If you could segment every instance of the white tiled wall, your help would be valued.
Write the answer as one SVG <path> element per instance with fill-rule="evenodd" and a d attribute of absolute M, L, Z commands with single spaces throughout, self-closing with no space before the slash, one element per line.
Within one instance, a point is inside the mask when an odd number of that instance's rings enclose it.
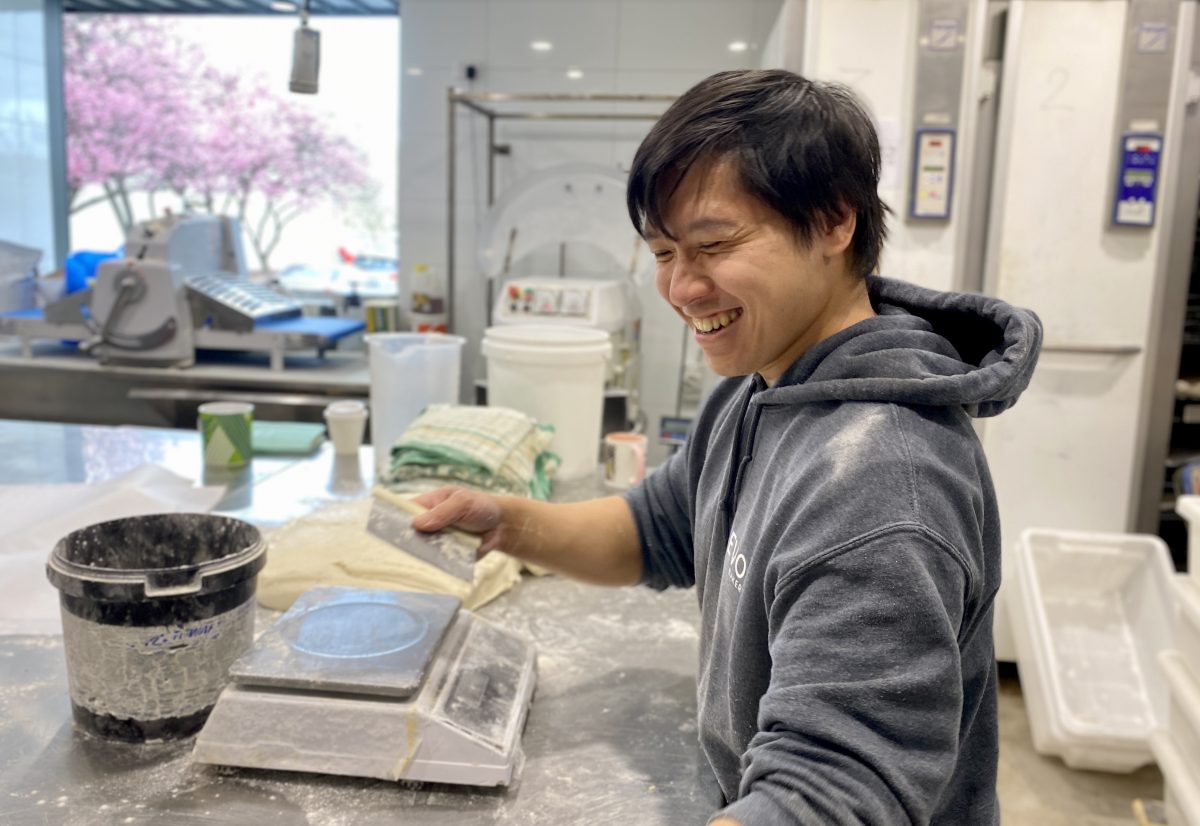
<path fill-rule="evenodd" d="M 467 87 L 462 67 L 473 63 L 480 73 L 470 88 L 477 91 L 679 93 L 716 70 L 759 67 L 763 48 L 782 0 L 404 0 L 402 7 L 402 47 L 400 197 L 401 273 L 408 274 L 415 263 L 426 262 L 445 272 L 448 221 L 446 167 L 447 87 Z M 474 233 L 486 209 L 486 120 L 458 108 L 456 328 L 470 339 L 464 354 L 464 389 L 485 371 L 478 345 L 486 319 L 485 283 L 475 273 Z M 497 141 L 512 146 L 511 156 L 496 159 L 497 193 L 532 170 L 570 161 L 584 161 L 626 168 L 650 123 L 518 122 L 499 122 Z M 644 326 L 643 345 L 649 375 L 664 375 L 683 339 L 677 323 L 649 284 L 642 295 Z M 535 39 L 553 43 L 553 50 L 539 53 L 529 47 Z M 729 43 L 741 40 L 749 45 L 744 52 L 730 52 Z M 583 71 L 577 80 L 566 77 L 568 67 Z M 673 398 L 675 381 L 661 390 Z M 658 364 L 654 357 L 665 351 L 669 355 Z"/>
<path fill-rule="evenodd" d="M 49 271 L 58 266 L 55 256 L 55 235 L 48 136 L 47 89 L 45 67 L 45 35 L 42 0 L 6 0 L 0 8 L 0 239 L 43 250 L 40 270 Z"/>

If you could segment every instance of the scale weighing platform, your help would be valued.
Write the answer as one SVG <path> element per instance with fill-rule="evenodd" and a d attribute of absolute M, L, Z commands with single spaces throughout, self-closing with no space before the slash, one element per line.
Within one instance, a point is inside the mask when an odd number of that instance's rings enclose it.
<path fill-rule="evenodd" d="M 410 781 L 490 786 L 509 784 L 522 764 L 521 735 L 536 682 L 536 655 L 532 644 L 461 609 L 459 599 L 443 595 L 348 588 L 321 587 L 305 592 L 230 669 L 231 684 L 224 689 L 195 744 L 193 757 L 202 763 Z"/>

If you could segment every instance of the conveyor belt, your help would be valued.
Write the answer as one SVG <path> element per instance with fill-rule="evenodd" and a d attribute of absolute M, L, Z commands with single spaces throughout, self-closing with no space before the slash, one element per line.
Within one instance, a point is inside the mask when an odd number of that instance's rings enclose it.
<path fill-rule="evenodd" d="M 354 319 L 328 316 L 303 316 L 295 318 L 264 321 L 257 323 L 254 329 L 258 331 L 321 336 L 332 343 L 365 329 L 365 322 Z"/>

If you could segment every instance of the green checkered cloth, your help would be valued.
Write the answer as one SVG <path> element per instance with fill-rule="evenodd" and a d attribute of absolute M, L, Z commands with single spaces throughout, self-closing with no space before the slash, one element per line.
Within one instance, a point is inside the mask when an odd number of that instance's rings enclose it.
<path fill-rule="evenodd" d="M 554 436 L 554 426 L 539 423 L 525 414 L 509 408 L 431 404 L 407 429 L 391 449 L 389 467 L 380 480 L 386 487 L 399 492 L 411 493 L 445 484 L 459 484 L 476 489 L 546 500 L 550 497 L 552 479 L 560 463 L 559 457 L 548 449 Z"/>

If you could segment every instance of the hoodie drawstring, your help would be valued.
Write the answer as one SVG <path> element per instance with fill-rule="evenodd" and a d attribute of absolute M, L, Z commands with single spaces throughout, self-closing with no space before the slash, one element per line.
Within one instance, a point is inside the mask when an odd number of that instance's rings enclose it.
<path fill-rule="evenodd" d="M 742 406 L 733 444 L 722 498 L 723 532 L 723 543 L 718 547 L 723 547 L 727 544 L 732 526 L 740 491 L 744 484 L 748 469 L 753 459 L 753 449 L 763 405 L 753 403 L 753 397 L 764 388 L 759 386 L 763 381 L 756 374 L 752 379 Z M 745 427 L 749 417 L 749 428 Z"/>

